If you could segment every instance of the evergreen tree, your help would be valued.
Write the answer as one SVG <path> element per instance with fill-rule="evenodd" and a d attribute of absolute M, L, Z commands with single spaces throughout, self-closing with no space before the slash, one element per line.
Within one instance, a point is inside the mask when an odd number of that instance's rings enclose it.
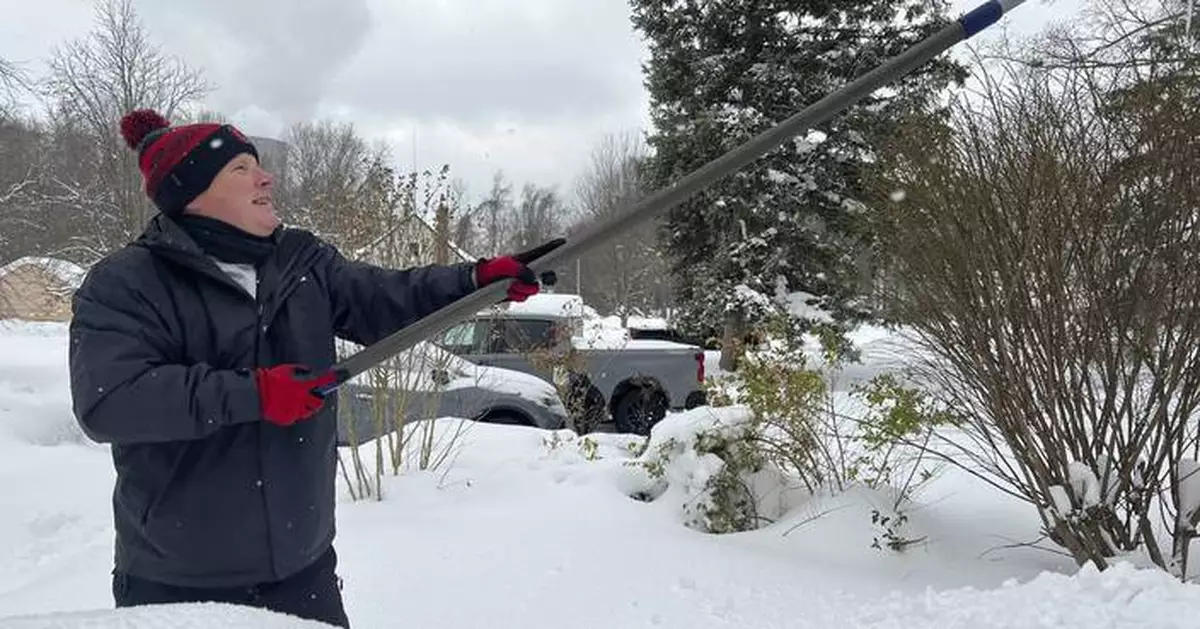
<path fill-rule="evenodd" d="M 932 114 L 939 91 L 964 78 L 962 67 L 942 57 L 887 87 L 820 127 L 808 138 L 798 138 L 673 209 L 664 221 L 663 242 L 672 259 L 676 295 L 685 310 L 679 320 L 695 332 L 719 326 L 730 304 L 752 315 L 756 305 L 772 308 L 772 297 L 802 291 L 819 298 L 816 304 L 844 320 L 857 320 L 869 312 L 860 296 L 870 287 L 862 281 L 861 255 L 871 248 L 860 181 L 862 167 L 871 160 L 873 146 L 905 117 Z M 650 57 L 644 68 L 654 130 L 647 139 L 655 151 L 647 170 L 651 189 L 666 186 L 894 56 L 946 24 L 944 3 L 938 0 L 632 0 L 634 26 L 648 38 Z"/>

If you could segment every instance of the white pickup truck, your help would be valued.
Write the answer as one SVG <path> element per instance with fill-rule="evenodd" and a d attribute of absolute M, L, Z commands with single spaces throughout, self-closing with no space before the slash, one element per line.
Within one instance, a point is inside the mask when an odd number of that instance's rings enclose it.
<path fill-rule="evenodd" d="M 598 424 L 612 420 L 617 431 L 645 435 L 669 410 L 688 409 L 705 404 L 704 352 L 697 346 L 657 340 L 632 340 L 625 329 L 607 324 L 576 295 L 542 293 L 520 303 L 507 303 L 481 312 L 431 339 L 434 343 L 477 364 L 501 367 L 537 375 L 558 385 L 576 428 L 582 434 L 595 429 Z"/>

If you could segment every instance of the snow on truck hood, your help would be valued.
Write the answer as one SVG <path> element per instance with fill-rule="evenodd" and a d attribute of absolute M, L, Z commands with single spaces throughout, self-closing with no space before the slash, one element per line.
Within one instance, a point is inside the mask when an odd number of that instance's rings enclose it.
<path fill-rule="evenodd" d="M 555 388 L 548 382 L 533 375 L 510 369 L 474 364 L 432 343 L 423 341 L 400 353 L 389 363 L 394 366 L 398 382 L 393 384 L 409 390 L 433 391 L 437 389 L 448 390 L 476 387 L 502 394 L 522 397 L 564 414 L 565 408 Z M 434 371 L 443 371 L 449 378 L 449 383 L 440 388 L 434 377 Z M 370 380 L 363 374 L 351 380 L 369 386 Z"/>
<path fill-rule="evenodd" d="M 491 366 L 479 365 L 466 360 L 432 343 L 423 342 L 414 348 L 423 352 L 427 360 L 436 365 L 446 365 L 451 377 L 451 382 L 446 388 L 451 389 L 475 386 L 501 393 L 515 395 L 539 402 L 549 406 L 562 406 L 556 389 L 548 382 L 536 376 L 516 370 Z M 547 403 L 551 399 L 555 403 Z"/>
<path fill-rule="evenodd" d="M 598 318 L 599 314 L 596 310 L 584 303 L 581 296 L 573 294 L 539 293 L 528 298 L 522 302 L 507 302 L 479 311 L 478 316 L 491 316 L 501 312 L 509 316 L 548 318 L 581 318 L 585 319 Z"/>
<path fill-rule="evenodd" d="M 471 371 L 454 379 L 447 385 L 447 389 L 465 388 L 475 386 L 502 394 L 513 395 L 533 401 L 559 413 L 565 415 L 566 410 L 556 389 L 548 382 L 536 376 L 514 370 L 489 366 L 471 365 Z"/>
<path fill-rule="evenodd" d="M 593 308 L 585 304 L 578 294 L 539 293 L 522 302 L 508 302 L 479 311 L 476 316 L 493 317 L 572 320 L 580 326 L 572 340 L 572 345 L 579 350 L 632 350 L 653 351 L 676 350 L 700 350 L 697 346 L 669 341 L 645 339 L 632 339 L 628 328 L 651 329 L 665 329 L 668 325 L 662 318 L 629 316 L 625 326 L 619 316 L 612 315 L 602 316 Z"/>
<path fill-rule="evenodd" d="M 537 402 L 542 406 L 566 413 L 566 409 L 559 398 L 557 389 L 543 379 L 524 372 L 485 365 L 477 365 L 428 342 L 421 342 L 412 349 L 424 355 L 428 365 L 440 365 L 450 374 L 450 383 L 446 385 L 446 389 L 461 389 L 469 387 L 477 387 L 501 394 L 513 395 Z"/>

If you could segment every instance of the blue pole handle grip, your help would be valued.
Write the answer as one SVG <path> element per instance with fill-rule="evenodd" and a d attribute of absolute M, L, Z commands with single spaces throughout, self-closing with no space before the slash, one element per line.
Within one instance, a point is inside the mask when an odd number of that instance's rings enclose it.
<path fill-rule="evenodd" d="M 996 22 L 1008 11 L 1023 3 L 1025 0 L 991 0 L 979 6 L 960 18 L 959 22 L 962 27 L 966 37 L 969 38 L 987 28 Z"/>
<path fill-rule="evenodd" d="M 339 388 L 342 384 L 350 379 L 350 375 L 346 370 L 338 368 L 332 369 L 336 377 L 335 382 L 328 384 L 312 388 L 312 393 L 316 396 L 323 399 L 330 393 Z"/>

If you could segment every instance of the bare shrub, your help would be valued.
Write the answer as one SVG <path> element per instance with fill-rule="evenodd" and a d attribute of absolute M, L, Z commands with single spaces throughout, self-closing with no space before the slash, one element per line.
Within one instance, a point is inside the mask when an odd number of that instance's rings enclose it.
<path fill-rule="evenodd" d="M 295 126 L 292 135 L 317 147 L 314 138 L 328 137 L 337 140 L 343 152 L 355 159 L 309 155 L 313 159 L 295 164 L 291 172 L 298 190 L 293 211 L 325 228 L 326 235 L 350 258 L 398 270 L 432 263 L 436 235 L 425 229 L 421 217 L 432 215 L 432 209 L 444 201 L 448 166 L 436 174 L 428 171 L 397 176 L 379 160 L 382 153 L 369 154 L 363 151 L 364 144 L 350 127 L 338 128 L 327 126 Z M 342 461 L 343 478 L 353 499 L 383 498 L 382 478 L 386 475 L 398 475 L 402 470 L 443 471 L 451 461 L 464 431 L 462 423 L 448 431 L 440 430 L 438 419 L 443 391 L 450 380 L 461 379 L 454 365 L 456 357 L 435 347 L 421 344 L 366 371 L 352 381 L 365 388 L 360 392 L 369 408 L 371 427 L 363 432 L 348 411 L 349 399 L 339 407 L 340 420 L 348 429 L 350 467 Z M 373 464 L 364 459 L 361 444 L 373 443 Z M 340 353 L 349 354 L 348 343 Z"/>
<path fill-rule="evenodd" d="M 956 101 L 946 125 L 909 128 L 892 148 L 880 184 L 880 226 L 893 280 L 887 295 L 895 317 L 909 329 L 924 355 L 916 374 L 961 421 L 956 431 L 941 433 L 939 453 L 1002 489 L 1036 505 L 1048 536 L 1082 562 L 1106 566 L 1113 557 L 1143 551 L 1155 564 L 1185 575 L 1188 542 L 1195 534 L 1200 494 L 1185 476 L 1197 467 L 1196 413 L 1200 400 L 1200 242 L 1195 226 L 1200 199 L 1200 121 L 1191 92 L 1181 82 L 1121 83 L 1117 74 L 1086 64 L 1042 70 L 1009 63 L 1000 75 L 984 74 L 981 93 Z"/>
<path fill-rule="evenodd" d="M 339 407 L 340 421 L 346 426 L 351 464 L 348 469 L 342 460 L 342 475 L 353 500 L 371 497 L 383 499 L 382 479 L 386 475 L 398 475 L 403 470 L 434 471 L 442 469 L 451 461 L 464 430 L 463 423 L 443 435 L 436 421 L 445 384 L 456 377 L 453 355 L 427 345 L 421 344 L 386 361 L 354 379 L 365 388 L 356 392 L 366 404 L 370 419 L 370 430 L 360 435 L 358 424 L 348 410 L 352 402 L 346 399 Z M 373 444 L 373 462 L 364 461 L 362 444 Z"/>

